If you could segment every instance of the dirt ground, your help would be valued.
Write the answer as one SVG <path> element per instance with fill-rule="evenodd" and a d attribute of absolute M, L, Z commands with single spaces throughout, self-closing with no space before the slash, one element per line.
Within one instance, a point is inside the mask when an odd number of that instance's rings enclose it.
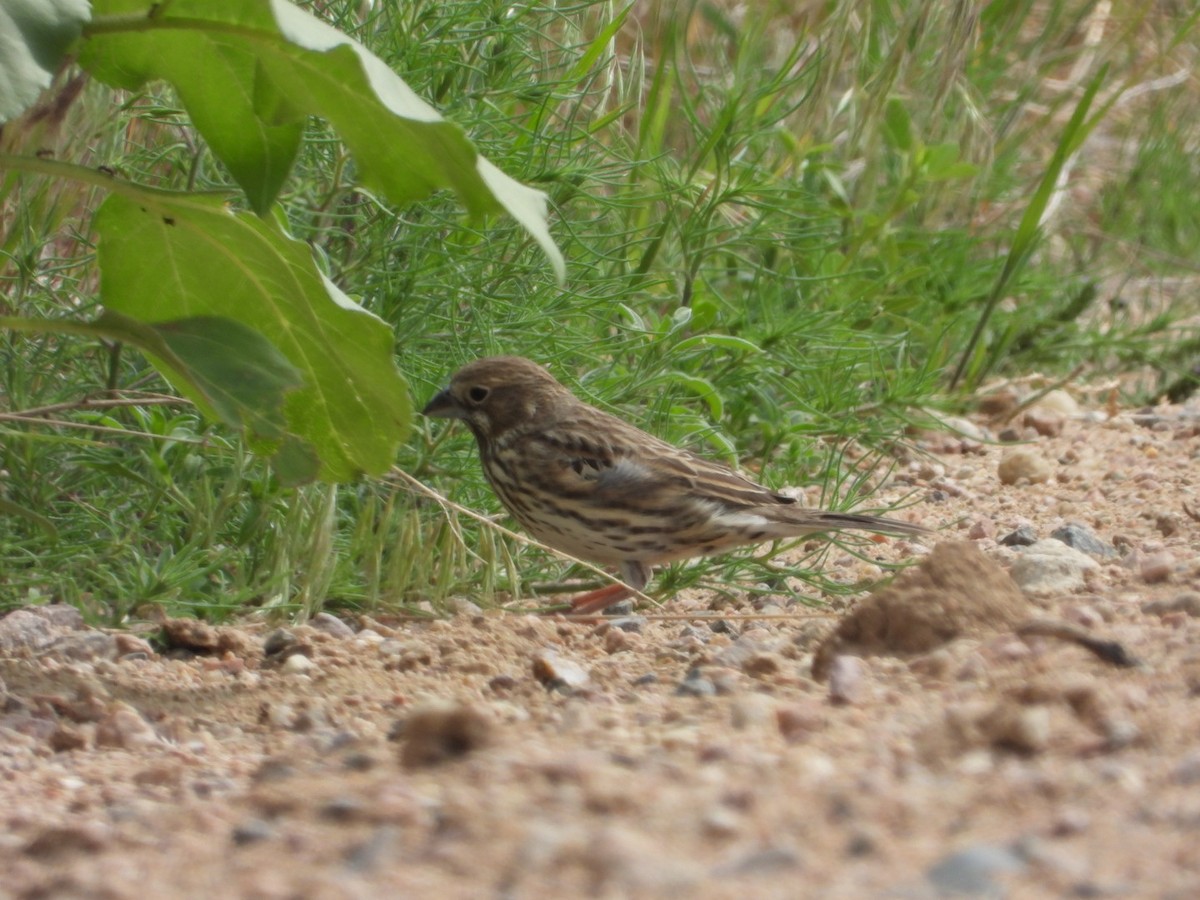
<path fill-rule="evenodd" d="M 1200 408 L 1082 409 L 1058 393 L 1023 412 L 1001 397 L 974 423 L 986 433 L 916 435 L 922 453 L 897 467 L 879 502 L 913 494 L 918 502 L 898 514 L 940 530 L 929 542 L 886 540 L 868 546 L 880 561 L 919 560 L 889 587 L 819 614 L 789 595 L 735 606 L 699 592 L 599 623 L 478 610 L 464 599 L 455 618 L 430 622 L 320 619 L 282 631 L 254 623 L 225 629 L 180 620 L 136 634 L 90 630 L 67 608 L 20 609 L 0 622 L 0 897 L 496 898 L 587 897 L 1200 897 L 1200 523 Z M 836 548 L 826 566 L 838 580 L 879 579 L 880 567 Z"/>

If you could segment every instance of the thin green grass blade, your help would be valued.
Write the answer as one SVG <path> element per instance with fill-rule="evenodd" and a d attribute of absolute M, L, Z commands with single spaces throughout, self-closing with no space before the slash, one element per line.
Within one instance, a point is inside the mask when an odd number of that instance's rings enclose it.
<path fill-rule="evenodd" d="M 975 328 L 950 381 L 952 390 L 958 385 L 970 366 L 989 319 L 1015 277 L 1025 265 L 1040 239 L 1043 218 L 1066 162 L 1075 153 L 1111 106 L 1112 100 L 1093 118 L 1086 118 L 1091 104 L 1108 74 L 1109 66 L 1104 64 L 1084 92 L 1056 147 L 1055 151 L 1016 231 L 1003 268 L 986 301 Z M 970 385 L 975 386 L 995 363 L 998 346 L 974 372 Z"/>

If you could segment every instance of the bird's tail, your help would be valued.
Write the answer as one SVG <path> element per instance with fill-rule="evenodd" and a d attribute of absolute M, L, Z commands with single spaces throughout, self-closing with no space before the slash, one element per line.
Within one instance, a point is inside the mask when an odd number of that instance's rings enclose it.
<path fill-rule="evenodd" d="M 804 519 L 811 520 L 813 531 L 824 530 L 862 530 L 876 533 L 903 536 L 930 535 L 932 531 L 924 526 L 895 519 L 866 514 L 814 511 L 805 510 Z"/>

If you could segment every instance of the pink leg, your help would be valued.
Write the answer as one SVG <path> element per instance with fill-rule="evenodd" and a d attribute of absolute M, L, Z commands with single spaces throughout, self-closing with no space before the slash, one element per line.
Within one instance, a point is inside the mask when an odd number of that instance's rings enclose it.
<path fill-rule="evenodd" d="M 613 584 L 583 594 L 571 599 L 571 615 L 589 615 L 599 613 L 612 605 L 632 596 L 632 592 L 623 584 Z"/>

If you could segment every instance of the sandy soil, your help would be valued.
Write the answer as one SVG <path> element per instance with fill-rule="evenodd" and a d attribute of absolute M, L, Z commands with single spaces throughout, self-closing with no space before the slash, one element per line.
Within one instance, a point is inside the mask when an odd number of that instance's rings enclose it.
<path fill-rule="evenodd" d="M 889 540 L 873 546 L 880 560 L 920 559 L 890 587 L 825 615 L 781 594 L 756 619 L 700 593 L 673 598 L 657 611 L 684 616 L 579 622 L 513 613 L 479 613 L 464 602 L 454 619 L 428 622 L 320 620 L 280 632 L 263 625 L 213 629 L 196 622 L 172 622 L 138 636 L 89 630 L 66 608 L 18 610 L 0 623 L 0 897 L 912 897 L 967 896 L 1200 897 L 1200 538 L 1198 409 L 1079 412 L 1061 395 L 990 429 L 1026 441 L 1017 448 L 939 433 L 917 439 L 929 453 L 899 467 L 882 499 L 915 492 L 920 502 L 901 513 L 943 531 L 925 545 Z M 999 542 L 1015 530 L 1042 540 L 1069 523 L 1071 541 L 1098 540 L 1088 554 L 1069 554 L 1058 540 L 1022 548 Z M 835 549 L 828 569 L 846 581 L 879 576 L 879 567 Z M 1003 399 L 992 412 L 1013 415 Z"/>

